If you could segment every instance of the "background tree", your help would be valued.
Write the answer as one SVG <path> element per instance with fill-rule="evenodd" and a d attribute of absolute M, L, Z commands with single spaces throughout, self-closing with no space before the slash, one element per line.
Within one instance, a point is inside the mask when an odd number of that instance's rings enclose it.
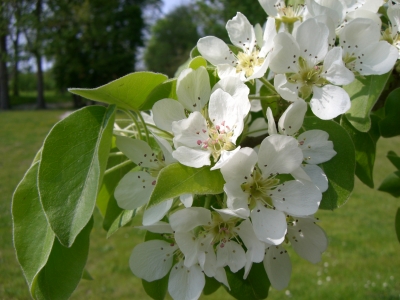
<path fill-rule="evenodd" d="M 186 61 L 191 50 L 196 44 L 199 37 L 197 26 L 194 20 L 194 16 L 195 12 L 192 6 L 187 5 L 178 7 L 163 18 L 158 20 L 152 28 L 152 33 L 145 52 L 144 59 L 149 70 L 163 73 L 171 77 L 173 77 L 177 67 Z"/>
<path fill-rule="evenodd" d="M 8 76 L 7 65 L 6 63 L 8 58 L 7 45 L 7 37 L 9 33 L 9 27 L 10 7 L 8 1 L 2 1 L 0 4 L 0 109 L 6 110 L 10 108 L 9 94 L 8 85 Z"/>
<path fill-rule="evenodd" d="M 156 0 L 149 1 L 143 0 L 87 0 L 83 1 L 71 0 L 54 0 L 49 2 L 49 8 L 52 13 L 49 23 L 52 41 L 47 48 L 47 54 L 54 60 L 53 72 L 58 89 L 64 91 L 69 87 L 96 87 L 134 71 L 138 47 L 143 46 L 143 30 L 146 26 L 142 11 L 148 7 L 155 8 L 159 7 L 160 1 Z M 80 105 L 78 101 L 75 97 L 75 105 Z"/>

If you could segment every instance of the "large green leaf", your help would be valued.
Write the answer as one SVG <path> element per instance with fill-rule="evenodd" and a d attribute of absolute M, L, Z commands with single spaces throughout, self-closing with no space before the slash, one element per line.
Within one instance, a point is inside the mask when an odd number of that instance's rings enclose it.
<path fill-rule="evenodd" d="M 38 178 L 39 191 L 43 208 L 52 229 L 62 244 L 68 247 L 72 245 L 76 237 L 88 222 L 92 215 L 108 157 L 112 135 L 115 112 L 115 105 L 108 108 L 101 106 L 90 106 L 75 112 L 55 125 L 46 138 L 44 143 Z"/>
<path fill-rule="evenodd" d="M 203 293 L 204 295 L 208 295 L 212 294 L 218 290 L 221 285 L 222 284 L 213 277 L 211 277 L 205 276 L 205 285 L 203 289 Z"/>
<path fill-rule="evenodd" d="M 49 258 L 45 266 L 40 272 L 34 287 L 35 297 L 37 299 L 55 299 L 59 300 L 68 299 L 76 288 L 83 275 L 89 250 L 89 238 L 91 230 L 93 226 L 93 218 L 89 222 L 76 238 L 72 246 L 69 248 L 62 246 L 56 238 L 55 240 Z"/>
<path fill-rule="evenodd" d="M 343 87 L 349 95 L 351 100 L 351 108 L 346 112 L 345 116 L 356 129 L 363 132 L 368 132 L 371 126 L 370 112 L 384 89 L 391 74 L 391 72 L 381 75 L 372 75 L 363 77 L 359 76 L 355 78 L 355 80 L 350 84 Z"/>
<path fill-rule="evenodd" d="M 39 162 L 36 162 L 27 172 L 15 190 L 12 203 L 13 227 L 13 235 L 14 245 L 16 252 L 17 259 L 21 266 L 30 290 L 33 297 L 33 284 L 39 273 L 46 263 L 50 254 L 55 236 L 47 221 L 41 205 L 37 188 L 37 175 Z"/>
<path fill-rule="evenodd" d="M 319 208 L 332 210 L 341 206 L 347 201 L 354 187 L 354 178 L 356 162 L 355 161 L 355 150 L 354 145 L 349 135 L 343 127 L 333 121 L 325 121 L 315 117 L 305 117 L 303 127 L 307 130 L 316 129 L 325 130 L 329 135 L 329 139 L 334 143 L 334 150 L 338 153 L 330 160 L 320 165 L 328 177 L 328 190 L 323 193 L 323 197 Z"/>
<path fill-rule="evenodd" d="M 390 194 L 395 197 L 400 197 L 400 171 L 396 171 L 396 172 L 389 174 L 384 180 L 379 187 L 378 190 L 389 193 Z"/>
<path fill-rule="evenodd" d="M 178 163 L 174 163 L 162 169 L 158 176 L 156 185 L 152 193 L 148 204 L 148 208 L 164 201 L 178 196 L 184 194 L 218 194 L 223 192 L 224 180 L 220 171 L 219 170 L 211 171 L 209 167 L 193 168 L 182 165 Z"/>
<path fill-rule="evenodd" d="M 248 276 L 248 279 L 253 289 L 253 291 L 255 295 L 258 299 L 264 299 L 268 297 L 269 290 L 270 286 L 271 285 L 263 264 L 264 263 L 253 263 L 252 267 Z"/>
<path fill-rule="evenodd" d="M 146 98 L 145 102 L 141 105 L 139 109 L 143 111 L 144 110 L 150 110 L 156 102 L 162 99 L 168 98 L 177 100 L 176 88 L 177 80 L 178 79 L 171 79 L 162 83 L 153 89 L 150 93 Z"/>
<path fill-rule="evenodd" d="M 376 143 L 369 133 L 361 132 L 355 129 L 345 117 L 342 117 L 341 124 L 346 130 L 349 134 L 353 141 L 355 147 L 356 159 L 356 169 L 355 173 L 360 180 L 365 184 L 374 189 L 373 173 L 373 169 L 375 160 L 376 152 Z"/>
<path fill-rule="evenodd" d="M 116 104 L 119 108 L 138 110 L 145 101 L 147 97 L 154 88 L 168 79 L 166 75 L 157 73 L 147 72 L 136 72 L 125 76 L 100 87 L 92 89 L 72 88 L 68 89 L 69 92 L 79 95 L 88 99 L 112 104 Z"/>
<path fill-rule="evenodd" d="M 385 105 L 385 117 L 379 124 L 380 129 L 382 137 L 392 137 L 400 135 L 400 124 L 399 120 L 400 110 L 400 88 L 397 88 L 389 94 L 386 100 Z"/>

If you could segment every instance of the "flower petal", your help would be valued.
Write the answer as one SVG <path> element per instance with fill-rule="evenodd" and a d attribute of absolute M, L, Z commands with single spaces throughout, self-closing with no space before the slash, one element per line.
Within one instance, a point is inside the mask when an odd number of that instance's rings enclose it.
<path fill-rule="evenodd" d="M 289 283 L 292 268 L 289 256 L 286 251 L 283 247 L 279 245 L 280 246 L 271 246 L 266 249 L 266 253 L 264 261 L 264 266 L 272 286 L 277 290 L 281 290 L 287 287 Z"/>
<path fill-rule="evenodd" d="M 298 91 L 301 85 L 297 83 L 292 83 L 287 80 L 286 76 L 282 74 L 279 74 L 275 76 L 274 82 L 274 86 L 276 90 L 283 99 L 289 101 L 295 101 L 302 100 L 298 95 Z"/>
<path fill-rule="evenodd" d="M 164 217 L 171 207 L 173 202 L 173 199 L 169 199 L 171 200 L 164 201 L 160 203 L 145 210 L 145 211 L 143 215 L 143 225 L 147 226 L 159 221 Z"/>
<path fill-rule="evenodd" d="M 172 130 L 175 136 L 173 140 L 176 149 L 180 146 L 188 146 L 186 147 L 201 149 L 201 144 L 198 143 L 198 141 L 203 142 L 209 138 L 208 133 L 207 123 L 204 117 L 198 112 L 194 112 L 189 115 L 189 118 L 178 121 L 172 123 Z"/>
<path fill-rule="evenodd" d="M 169 278 L 168 286 L 168 290 L 173 299 L 177 299 L 194 300 L 199 298 L 203 289 L 205 285 L 205 278 L 200 267 L 198 265 L 194 265 L 189 268 L 184 267 L 182 261 L 179 261 L 172 269 Z"/>
<path fill-rule="evenodd" d="M 303 123 L 305 114 L 307 110 L 307 103 L 302 100 L 298 100 L 291 104 L 285 111 L 282 115 L 278 123 L 279 132 L 284 135 L 289 135 L 291 136 L 298 132 L 301 127 Z"/>
<path fill-rule="evenodd" d="M 154 104 L 152 109 L 153 113 L 153 118 L 156 126 L 164 130 L 171 132 L 172 130 L 172 122 L 181 120 L 186 118 L 186 117 L 183 105 L 177 101 L 172 99 L 163 99 L 158 101 Z"/>
<path fill-rule="evenodd" d="M 228 240 L 227 242 L 221 242 L 217 247 L 217 266 L 220 267 L 229 266 L 230 270 L 235 273 L 244 267 L 246 263 L 246 257 L 245 252 L 239 244 L 232 240 Z"/>
<path fill-rule="evenodd" d="M 136 172 L 130 172 L 125 175 L 121 180 L 115 190 L 114 195 L 118 205 L 123 209 L 132 210 L 141 206 L 147 203 L 153 190 L 155 185 L 156 179 L 146 172 L 142 171 Z"/>
<path fill-rule="evenodd" d="M 172 266 L 173 258 L 173 252 L 178 249 L 177 245 L 168 243 L 169 242 L 158 240 L 152 240 L 140 244 L 136 246 L 133 250 L 129 260 L 129 265 L 132 272 L 138 277 L 150 282 L 156 280 L 160 279 L 167 275 Z"/>
<path fill-rule="evenodd" d="M 118 148 L 132 161 L 139 166 L 148 168 L 157 169 L 159 165 L 155 160 L 155 154 L 149 145 L 145 142 L 141 140 L 134 139 L 122 136 L 116 136 L 116 143 Z"/>
<path fill-rule="evenodd" d="M 323 72 L 322 74 L 327 80 L 336 85 L 346 85 L 351 83 L 354 79 L 354 73 L 347 69 L 343 61 L 342 56 L 342 47 L 333 47 L 327 54 L 324 61 L 323 68 Z"/>
<path fill-rule="evenodd" d="M 174 158 L 182 164 L 191 167 L 196 168 L 200 168 L 207 165 L 211 165 L 210 157 L 210 153 L 206 150 L 194 149 L 188 147 L 182 146 L 176 149 L 172 154 Z"/>
<path fill-rule="evenodd" d="M 169 219 L 172 228 L 177 232 L 187 232 L 199 226 L 204 225 L 211 225 L 211 212 L 207 209 L 200 207 L 189 207 L 191 208 L 186 208 L 178 211 L 171 215 Z"/>
<path fill-rule="evenodd" d="M 280 74 L 296 72 L 298 71 L 297 63 L 301 53 L 300 48 L 294 37 L 287 33 L 281 32 L 276 35 L 274 39 L 274 48 L 270 54 L 270 62 L 269 66 L 271 70 L 275 73 Z"/>
<path fill-rule="evenodd" d="M 197 44 L 197 47 L 202 56 L 212 64 L 216 66 L 223 64 L 227 64 L 231 66 L 235 66 L 236 58 L 225 42 L 220 39 L 216 37 L 210 36 L 206 36 L 208 37 L 200 38 Z"/>
<path fill-rule="evenodd" d="M 320 130 L 310 130 L 304 132 L 298 136 L 299 146 L 303 153 L 304 159 L 307 163 L 312 164 L 319 164 L 328 161 L 337 154 L 333 147 L 333 142 L 328 140 L 329 136 L 327 132 Z"/>
<path fill-rule="evenodd" d="M 182 194 L 184 195 L 180 195 L 180 200 L 182 204 L 184 204 L 185 207 L 191 207 L 193 202 L 193 195 L 191 194 Z"/>
<path fill-rule="evenodd" d="M 255 43 L 255 35 L 253 27 L 248 20 L 242 13 L 238 12 L 235 17 L 228 21 L 226 25 L 226 28 L 228 32 L 230 39 L 234 45 L 242 49 L 246 52 L 250 52 L 251 53 L 254 47 Z"/>
<path fill-rule="evenodd" d="M 314 86 L 313 89 L 313 94 L 312 98 L 310 102 L 310 106 L 314 114 L 319 118 L 323 120 L 327 120 L 332 119 L 344 113 L 349 109 L 351 105 L 350 98 L 346 91 L 342 88 L 337 86 L 330 85 L 326 85 L 321 88 Z"/>

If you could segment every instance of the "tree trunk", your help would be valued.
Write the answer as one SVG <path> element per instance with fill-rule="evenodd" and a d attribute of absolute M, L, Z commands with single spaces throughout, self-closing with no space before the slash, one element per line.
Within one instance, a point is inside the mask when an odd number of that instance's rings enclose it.
<path fill-rule="evenodd" d="M 6 35 L 1 34 L 0 37 L 0 109 L 5 110 L 10 109 L 9 93 L 8 88 L 8 75 L 6 62 L 7 54 Z"/>
<path fill-rule="evenodd" d="M 45 109 L 46 107 L 45 101 L 44 98 L 44 83 L 42 65 L 42 57 L 40 54 L 36 54 L 37 74 L 37 108 L 40 109 Z"/>
<path fill-rule="evenodd" d="M 13 73 L 13 85 L 12 87 L 14 96 L 19 96 L 19 72 L 18 68 L 19 60 L 19 38 L 20 32 L 18 28 L 17 30 L 15 40 L 13 40 L 14 54 Z"/>

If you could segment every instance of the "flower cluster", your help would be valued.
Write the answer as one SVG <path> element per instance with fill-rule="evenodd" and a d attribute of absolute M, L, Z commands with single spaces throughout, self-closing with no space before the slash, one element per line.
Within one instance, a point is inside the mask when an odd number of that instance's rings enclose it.
<path fill-rule="evenodd" d="M 116 139 L 116 146 L 139 167 L 123 176 L 115 191 L 115 197 L 119 206 L 127 210 L 140 209 L 144 210 L 141 229 L 158 234 L 158 239 L 151 239 L 135 247 L 129 261 L 132 273 L 149 282 L 168 277 L 168 290 L 173 299 L 198 299 L 205 285 L 206 277 L 212 277 L 230 290 L 227 272 L 235 273 L 243 269 L 243 279 L 247 278 L 254 264 L 262 263 L 273 288 L 284 289 L 290 282 L 291 264 L 286 248 L 290 245 L 299 256 L 313 263 L 318 263 L 327 247 L 327 237 L 314 216 L 329 186 L 329 178 L 320 165 L 334 160 L 337 151 L 327 132 L 315 126 L 305 125 L 305 118 L 331 120 L 345 113 L 351 106 L 350 98 L 343 86 L 351 83 L 358 76 L 378 75 L 390 72 L 399 56 L 400 5 L 390 3 L 386 12 L 391 24 L 381 32 L 382 23 L 377 12 L 383 1 L 328 1 L 308 0 L 296 7 L 286 6 L 283 0 L 258 0 L 269 16 L 263 29 L 260 25 L 252 26 L 245 16 L 239 13 L 225 25 L 233 45 L 228 45 L 217 37 L 207 36 L 198 41 L 197 48 L 206 63 L 200 67 L 183 69 L 176 80 L 175 97 L 161 99 L 155 103 L 149 115 L 145 115 L 151 132 L 151 138 L 146 142 L 121 133 Z M 165 171 L 175 164 L 183 165 L 189 169 L 200 169 L 218 173 L 223 181 L 219 192 L 185 191 L 156 203 L 150 202 Z M 249 99 L 265 99 L 286 99 L 286 104 L 278 108 L 267 101 L 262 104 L 263 117 L 259 119 Z M 264 86 L 270 93 L 266 96 L 260 96 L 259 85 Z"/>

